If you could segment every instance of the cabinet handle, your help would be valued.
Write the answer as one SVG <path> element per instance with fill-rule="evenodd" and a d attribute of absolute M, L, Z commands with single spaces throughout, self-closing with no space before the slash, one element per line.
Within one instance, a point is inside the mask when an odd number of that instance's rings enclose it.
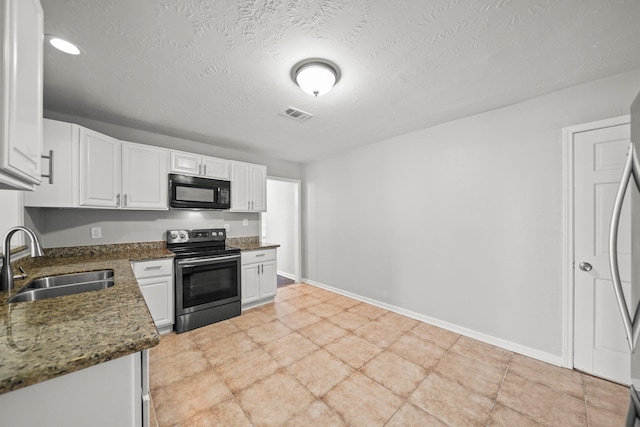
<path fill-rule="evenodd" d="M 44 178 L 48 178 L 48 180 L 49 184 L 53 184 L 53 160 L 54 154 L 53 150 L 49 150 L 49 152 L 48 156 L 42 155 L 41 154 L 41 158 L 46 159 L 48 159 L 49 167 L 49 174 L 47 175 L 42 175 L 40 176 Z"/>
<path fill-rule="evenodd" d="M 264 272 L 264 264 L 262 264 L 261 267 L 261 274 L 265 273 Z"/>
<path fill-rule="evenodd" d="M 263 257 L 267 254 L 261 253 L 263 254 L 257 254 L 256 257 Z"/>
<path fill-rule="evenodd" d="M 124 194 L 123 208 L 124 207 L 128 206 L 127 205 L 127 194 Z"/>
<path fill-rule="evenodd" d="M 116 197 L 116 207 L 120 207 L 120 194 L 118 193 Z"/>
<path fill-rule="evenodd" d="M 199 164 L 198 167 L 198 174 L 202 175 L 202 164 Z"/>
<path fill-rule="evenodd" d="M 145 271 L 156 270 L 158 270 L 162 268 L 162 266 L 158 265 L 156 266 L 149 266 L 144 268 Z"/>
<path fill-rule="evenodd" d="M 204 164 L 203 167 L 203 175 L 207 176 L 206 175 L 207 173 L 206 168 L 207 170 L 206 165 L 207 164 Z"/>

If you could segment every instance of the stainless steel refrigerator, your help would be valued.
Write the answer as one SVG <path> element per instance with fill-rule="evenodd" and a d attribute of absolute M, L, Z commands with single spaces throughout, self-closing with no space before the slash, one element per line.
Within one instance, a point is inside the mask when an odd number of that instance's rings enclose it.
<path fill-rule="evenodd" d="M 631 106 L 631 142 L 613 210 L 609 242 L 609 256 L 614 288 L 619 308 L 622 316 L 627 339 L 631 352 L 631 371 L 630 400 L 629 409 L 626 423 L 627 427 L 640 427 L 640 375 L 640 349 L 638 345 L 638 337 L 640 330 L 640 316 L 638 306 L 640 299 L 640 164 L 638 151 L 640 151 L 640 93 Z M 626 301 L 622 288 L 618 266 L 617 252 L 618 226 L 623 203 L 627 192 L 630 192 L 631 210 L 632 255 L 631 260 L 631 301 Z"/>

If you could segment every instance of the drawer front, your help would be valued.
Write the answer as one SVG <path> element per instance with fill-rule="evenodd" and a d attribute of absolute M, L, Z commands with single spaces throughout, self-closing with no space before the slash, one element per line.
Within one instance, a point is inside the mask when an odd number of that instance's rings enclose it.
<path fill-rule="evenodd" d="M 246 251 L 241 252 L 242 265 L 267 261 L 276 260 L 276 249 L 266 249 L 268 250 Z"/>
<path fill-rule="evenodd" d="M 168 258 L 168 259 L 145 261 L 132 262 L 132 266 L 134 274 L 137 279 L 150 277 L 167 276 L 173 276 L 173 259 Z"/>

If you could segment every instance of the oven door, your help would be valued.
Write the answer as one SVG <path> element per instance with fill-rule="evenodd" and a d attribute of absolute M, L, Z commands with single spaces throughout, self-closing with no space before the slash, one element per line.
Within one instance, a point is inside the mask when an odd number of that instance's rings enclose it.
<path fill-rule="evenodd" d="M 176 281 L 176 315 L 182 315 L 240 300 L 241 259 L 240 254 L 227 256 L 191 258 L 185 259 L 175 259 L 176 267 L 175 271 Z"/>

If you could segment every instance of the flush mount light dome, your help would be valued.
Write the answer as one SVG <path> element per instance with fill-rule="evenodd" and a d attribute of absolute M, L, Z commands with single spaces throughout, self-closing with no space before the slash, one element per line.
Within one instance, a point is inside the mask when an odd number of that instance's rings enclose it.
<path fill-rule="evenodd" d="M 60 37 L 52 35 L 46 35 L 45 38 L 52 46 L 61 51 L 68 54 L 73 55 L 79 55 L 84 52 L 80 47 L 73 43 Z"/>
<path fill-rule="evenodd" d="M 340 71 L 337 65 L 325 59 L 312 58 L 301 61 L 294 65 L 291 71 L 291 76 L 294 82 L 306 93 L 316 96 L 321 95 L 329 91 L 340 80 Z"/>

